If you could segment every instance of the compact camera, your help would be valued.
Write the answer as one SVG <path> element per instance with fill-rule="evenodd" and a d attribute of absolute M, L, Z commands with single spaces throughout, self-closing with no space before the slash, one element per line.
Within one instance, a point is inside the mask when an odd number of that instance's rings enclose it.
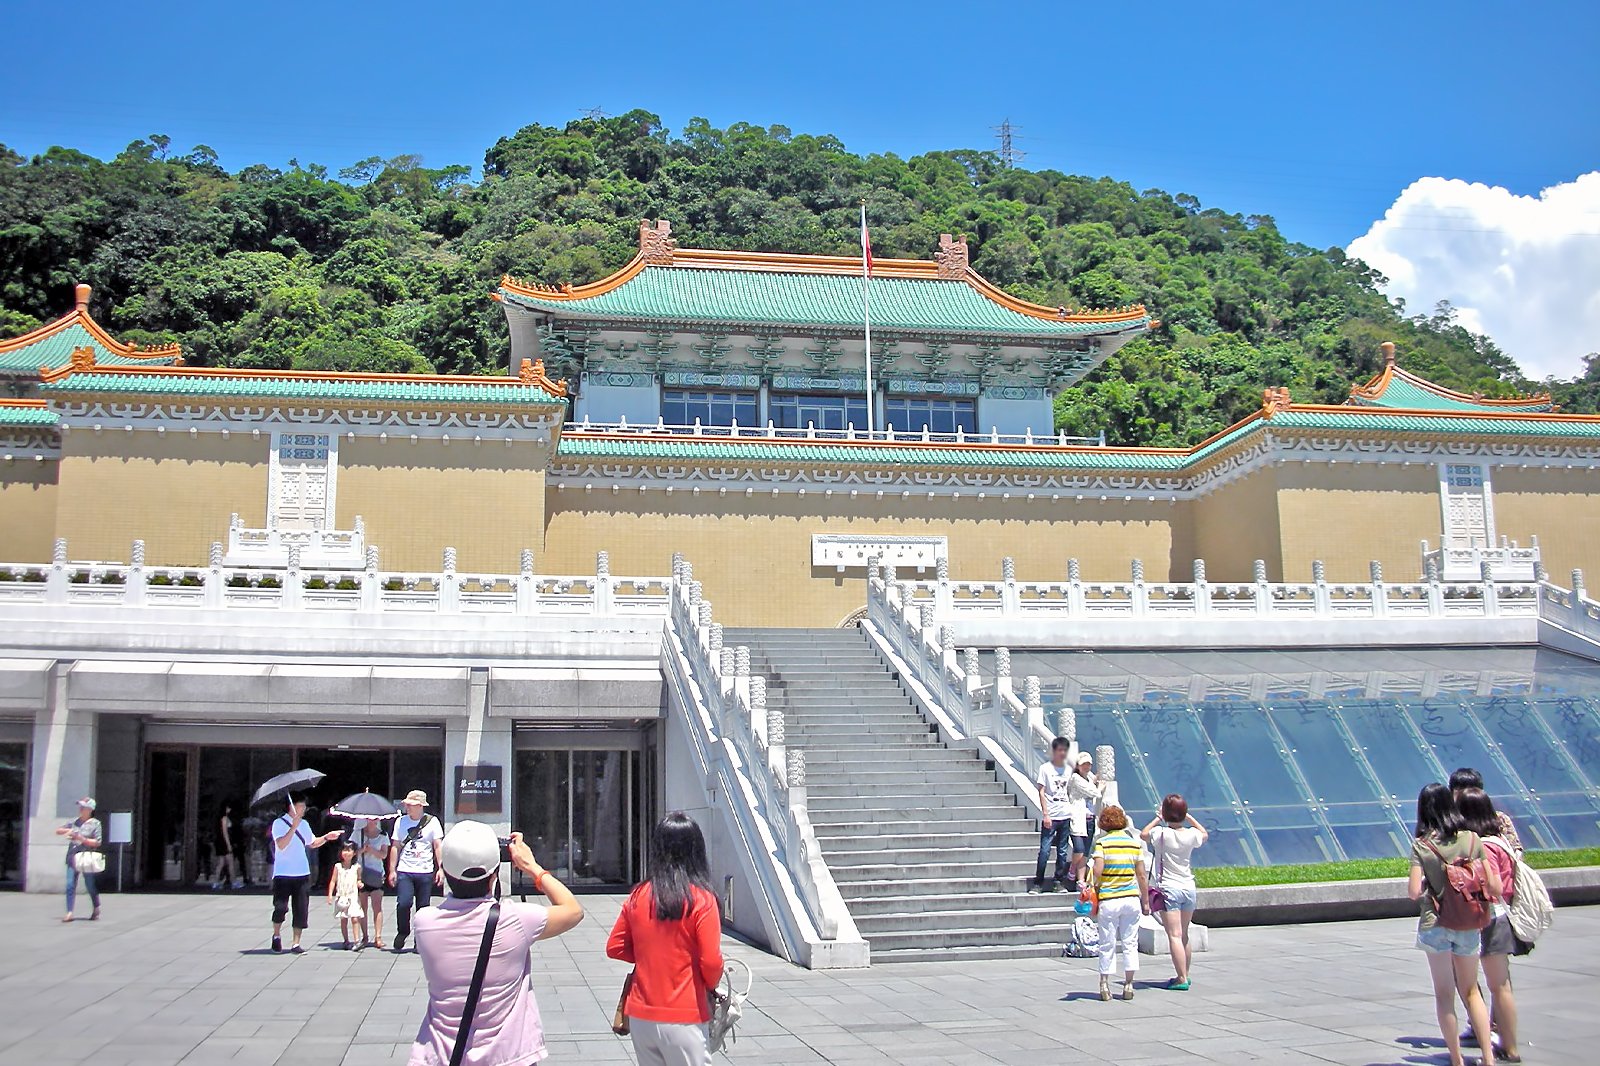
<path fill-rule="evenodd" d="M 512 841 L 510 837 L 499 837 L 498 841 L 500 849 L 500 862 L 504 864 L 508 864 L 512 861 L 511 856 L 510 848 Z"/>

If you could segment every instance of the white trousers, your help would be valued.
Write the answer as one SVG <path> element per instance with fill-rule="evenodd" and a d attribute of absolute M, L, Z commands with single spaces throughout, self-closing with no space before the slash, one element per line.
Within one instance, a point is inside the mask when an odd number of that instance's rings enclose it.
<path fill-rule="evenodd" d="M 708 1026 L 704 1024 L 685 1024 L 663 1023 L 630 1017 L 630 1028 L 633 1044 L 640 1066 L 711 1066 L 712 1059 L 708 1047 Z"/>
<path fill-rule="evenodd" d="M 1141 912 L 1140 901 L 1134 896 L 1101 902 L 1097 918 L 1099 939 L 1098 950 L 1100 975 L 1112 975 L 1115 971 L 1114 964 L 1116 953 L 1120 947 L 1123 957 L 1123 968 L 1127 973 L 1138 970 L 1138 929 Z"/>

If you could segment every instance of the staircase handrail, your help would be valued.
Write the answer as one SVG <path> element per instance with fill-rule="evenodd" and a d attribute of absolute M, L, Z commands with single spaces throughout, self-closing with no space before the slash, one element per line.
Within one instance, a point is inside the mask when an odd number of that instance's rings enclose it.
<path fill-rule="evenodd" d="M 686 721 L 708 753 L 708 768 L 740 786 L 727 791 L 730 809 L 746 838 L 762 842 L 753 850 L 771 913 L 791 959 L 805 959 L 809 940 L 864 944 L 827 867 L 807 810 L 804 751 L 786 746 L 784 723 L 766 713 L 764 676 L 751 674 L 748 647 L 728 648 L 689 563 L 676 560 L 664 647 L 665 669 L 674 688 L 694 705 Z M 784 914 L 783 900 L 791 893 L 801 902 L 799 914 Z"/>
<path fill-rule="evenodd" d="M 1010 762 L 1012 771 L 1030 780 L 1035 767 L 1048 758 L 1054 735 L 1045 728 L 1038 678 L 1028 678 L 1020 699 L 1012 687 L 1009 651 L 998 648 L 996 677 L 992 685 L 984 685 L 978 676 L 976 651 L 969 648 L 965 667 L 956 660 L 954 629 L 948 624 L 935 628 L 936 606 L 931 600 L 916 601 L 912 587 L 896 580 L 893 568 L 880 568 L 874 559 L 868 566 L 868 619 L 915 680 L 931 697 L 930 711 L 939 719 L 938 724 L 955 740 L 988 738 Z"/>
<path fill-rule="evenodd" d="M 1600 603 L 1588 596 L 1583 571 L 1575 568 L 1570 574 L 1571 588 L 1563 588 L 1546 578 L 1540 582 L 1538 603 L 1540 621 L 1556 626 L 1581 638 L 1596 648 L 1600 648 Z"/>

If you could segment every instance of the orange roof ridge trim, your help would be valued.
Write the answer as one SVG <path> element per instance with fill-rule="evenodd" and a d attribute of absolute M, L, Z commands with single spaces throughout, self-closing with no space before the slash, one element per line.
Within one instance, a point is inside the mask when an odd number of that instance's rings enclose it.
<path fill-rule="evenodd" d="M 1351 386 L 1350 400 L 1375 400 L 1381 397 L 1394 379 L 1398 377 L 1426 391 L 1457 401 L 1488 406 L 1516 407 L 1552 401 L 1552 394 L 1547 392 L 1527 394 L 1509 398 L 1488 398 L 1479 393 L 1469 394 L 1447 388 L 1409 371 L 1397 364 L 1395 343 L 1386 341 L 1379 346 L 1385 361 L 1384 369 L 1363 384 Z"/>
<path fill-rule="evenodd" d="M 797 253 L 679 248 L 671 235 L 671 223 L 664 219 L 651 223 L 648 219 L 640 223 L 640 252 L 611 276 L 583 286 L 534 284 L 507 274 L 502 277 L 501 286 L 513 294 L 541 300 L 562 302 L 583 300 L 613 292 L 651 266 L 681 268 L 823 275 L 860 275 L 862 268 L 861 256 L 818 255 Z M 1135 322 L 1147 316 L 1145 305 L 1073 310 L 1036 304 L 1011 295 L 978 274 L 968 263 L 966 238 L 943 234 L 935 260 L 872 259 L 872 271 L 874 278 L 964 282 L 986 298 L 1013 312 L 1046 321 L 1102 323 Z"/>
<path fill-rule="evenodd" d="M 47 402 L 40 398 L 0 398 L 0 407 L 11 408 L 39 409 L 47 407 Z"/>
<path fill-rule="evenodd" d="M 134 377 L 251 378 L 311 381 L 338 381 L 410 384 L 464 384 L 508 387 L 537 386 L 556 396 L 566 396 L 568 388 L 566 381 L 553 381 L 547 376 L 543 361 L 523 360 L 519 376 L 437 375 L 350 372 L 311 370 L 277 370 L 223 367 L 97 365 L 93 360 L 92 350 L 85 348 L 74 352 L 73 361 L 64 367 L 41 370 L 41 379 L 48 384 L 74 375 L 118 377 Z"/>
<path fill-rule="evenodd" d="M 21 336 L 0 341 L 0 353 L 14 351 L 33 345 L 75 325 L 83 327 L 98 344 L 117 355 L 132 359 L 177 359 L 181 365 L 181 346 L 176 343 L 147 347 L 115 339 L 90 316 L 88 306 L 91 289 L 87 284 L 79 284 L 76 288 L 76 305 L 72 311 Z"/>

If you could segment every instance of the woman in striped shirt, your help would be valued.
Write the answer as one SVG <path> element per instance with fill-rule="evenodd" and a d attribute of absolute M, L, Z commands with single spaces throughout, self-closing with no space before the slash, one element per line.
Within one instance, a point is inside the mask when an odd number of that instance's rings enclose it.
<path fill-rule="evenodd" d="M 1100 1000 L 1111 1000 L 1110 980 L 1117 951 L 1121 949 L 1124 967 L 1123 1000 L 1132 1000 L 1134 993 L 1133 981 L 1138 967 L 1138 926 L 1141 915 L 1149 913 L 1147 876 L 1141 842 L 1129 831 L 1127 815 L 1121 807 L 1112 805 L 1101 809 L 1097 822 L 1100 832 L 1093 849 L 1092 881 L 1098 896 Z"/>

